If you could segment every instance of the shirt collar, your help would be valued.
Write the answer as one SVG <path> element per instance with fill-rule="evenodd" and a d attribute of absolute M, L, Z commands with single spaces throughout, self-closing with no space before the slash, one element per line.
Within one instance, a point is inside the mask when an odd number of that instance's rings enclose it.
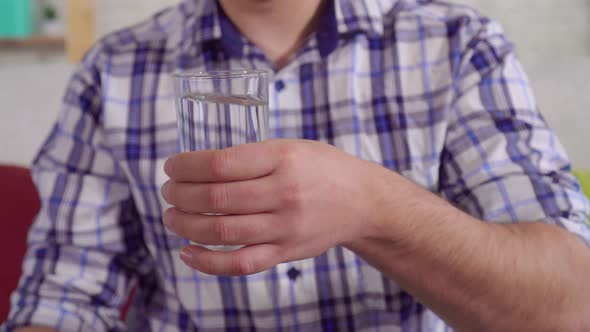
<path fill-rule="evenodd" d="M 361 33 L 371 36 L 383 34 L 384 26 L 384 16 L 390 11 L 399 0 L 327 0 L 328 4 L 320 19 L 318 30 L 316 35 L 319 52 L 324 57 L 331 53 L 338 45 L 339 41 L 342 37 Z M 236 27 L 225 14 L 216 0 L 185 0 L 183 8 L 187 17 L 184 34 L 184 38 L 192 39 L 195 46 L 215 42 L 219 42 L 224 52 L 231 56 L 241 57 L 243 52 L 245 40 Z"/>

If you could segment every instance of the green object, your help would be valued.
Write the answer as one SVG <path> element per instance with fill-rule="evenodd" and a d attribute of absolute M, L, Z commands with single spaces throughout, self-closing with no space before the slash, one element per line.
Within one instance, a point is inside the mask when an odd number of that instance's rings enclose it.
<path fill-rule="evenodd" d="M 583 171 L 577 170 L 573 172 L 576 177 L 580 183 L 584 192 L 589 199 L 590 197 L 590 171 Z"/>
<path fill-rule="evenodd" d="M 590 199 L 590 171 L 584 171 L 578 170 L 573 172 L 579 181 L 582 187 L 582 189 L 586 196 Z M 589 222 L 590 220 L 590 215 L 589 217 Z"/>
<path fill-rule="evenodd" d="M 52 21 L 56 19 L 57 17 L 57 13 L 56 9 L 52 6 L 50 5 L 46 5 L 43 9 L 43 18 L 47 21 Z"/>
<path fill-rule="evenodd" d="M 32 25 L 31 4 L 30 0 L 0 0 L 0 38 L 25 38 L 31 35 L 32 31 Z"/>

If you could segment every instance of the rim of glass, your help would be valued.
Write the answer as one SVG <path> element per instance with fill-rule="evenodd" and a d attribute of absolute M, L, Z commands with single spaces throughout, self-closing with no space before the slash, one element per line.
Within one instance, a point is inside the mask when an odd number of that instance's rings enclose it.
<path fill-rule="evenodd" d="M 255 69 L 243 69 L 241 70 L 215 70 L 207 71 L 185 72 L 178 72 L 173 74 L 172 77 L 179 79 L 216 79 L 237 78 L 252 77 L 264 75 L 268 75 L 270 71 Z"/>

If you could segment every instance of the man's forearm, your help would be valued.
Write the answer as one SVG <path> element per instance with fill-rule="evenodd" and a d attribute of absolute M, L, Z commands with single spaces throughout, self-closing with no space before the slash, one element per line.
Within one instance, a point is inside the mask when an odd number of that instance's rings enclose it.
<path fill-rule="evenodd" d="M 434 195 L 410 184 L 407 194 L 416 198 L 413 204 L 398 206 L 383 196 L 383 220 L 377 223 L 378 227 L 373 238 L 360 240 L 348 246 L 415 296 L 459 331 L 590 331 L 590 287 L 587 279 L 590 274 L 590 252 L 580 239 L 554 226 L 537 223 L 502 225 L 484 223 L 465 214 Z"/>

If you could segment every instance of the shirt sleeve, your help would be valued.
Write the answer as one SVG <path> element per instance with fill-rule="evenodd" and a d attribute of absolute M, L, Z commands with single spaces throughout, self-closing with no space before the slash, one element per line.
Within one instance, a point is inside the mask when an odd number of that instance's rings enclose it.
<path fill-rule="evenodd" d="M 137 276 L 149 269 L 150 259 L 141 237 L 141 227 L 126 178 L 106 145 L 106 135 L 101 123 L 102 100 L 101 93 L 101 74 L 96 64 L 102 55 L 99 49 L 88 54 L 80 69 L 73 75 L 64 98 L 62 111 L 58 121 L 35 161 L 33 167 L 33 176 L 42 201 L 42 209 L 29 232 L 28 249 L 23 266 L 23 273 L 18 287 L 11 297 L 11 312 L 2 329 L 9 331 L 25 326 L 41 326 L 53 328 L 59 331 L 114 331 L 123 330 L 119 308 L 125 304 L 131 283 L 135 282 Z"/>
<path fill-rule="evenodd" d="M 447 133 L 442 160 L 440 187 L 443 196 L 467 212 L 486 221 L 502 223 L 515 223 L 541 221 L 561 227 L 577 235 L 590 246 L 590 229 L 587 223 L 588 202 L 571 172 L 571 167 L 565 152 L 554 132 L 550 129 L 538 110 L 528 79 L 515 55 L 513 45 L 506 40 L 499 25 L 484 18 L 479 18 L 466 26 L 453 40 L 453 46 L 458 48 L 455 59 L 454 99 L 449 108 Z"/>

